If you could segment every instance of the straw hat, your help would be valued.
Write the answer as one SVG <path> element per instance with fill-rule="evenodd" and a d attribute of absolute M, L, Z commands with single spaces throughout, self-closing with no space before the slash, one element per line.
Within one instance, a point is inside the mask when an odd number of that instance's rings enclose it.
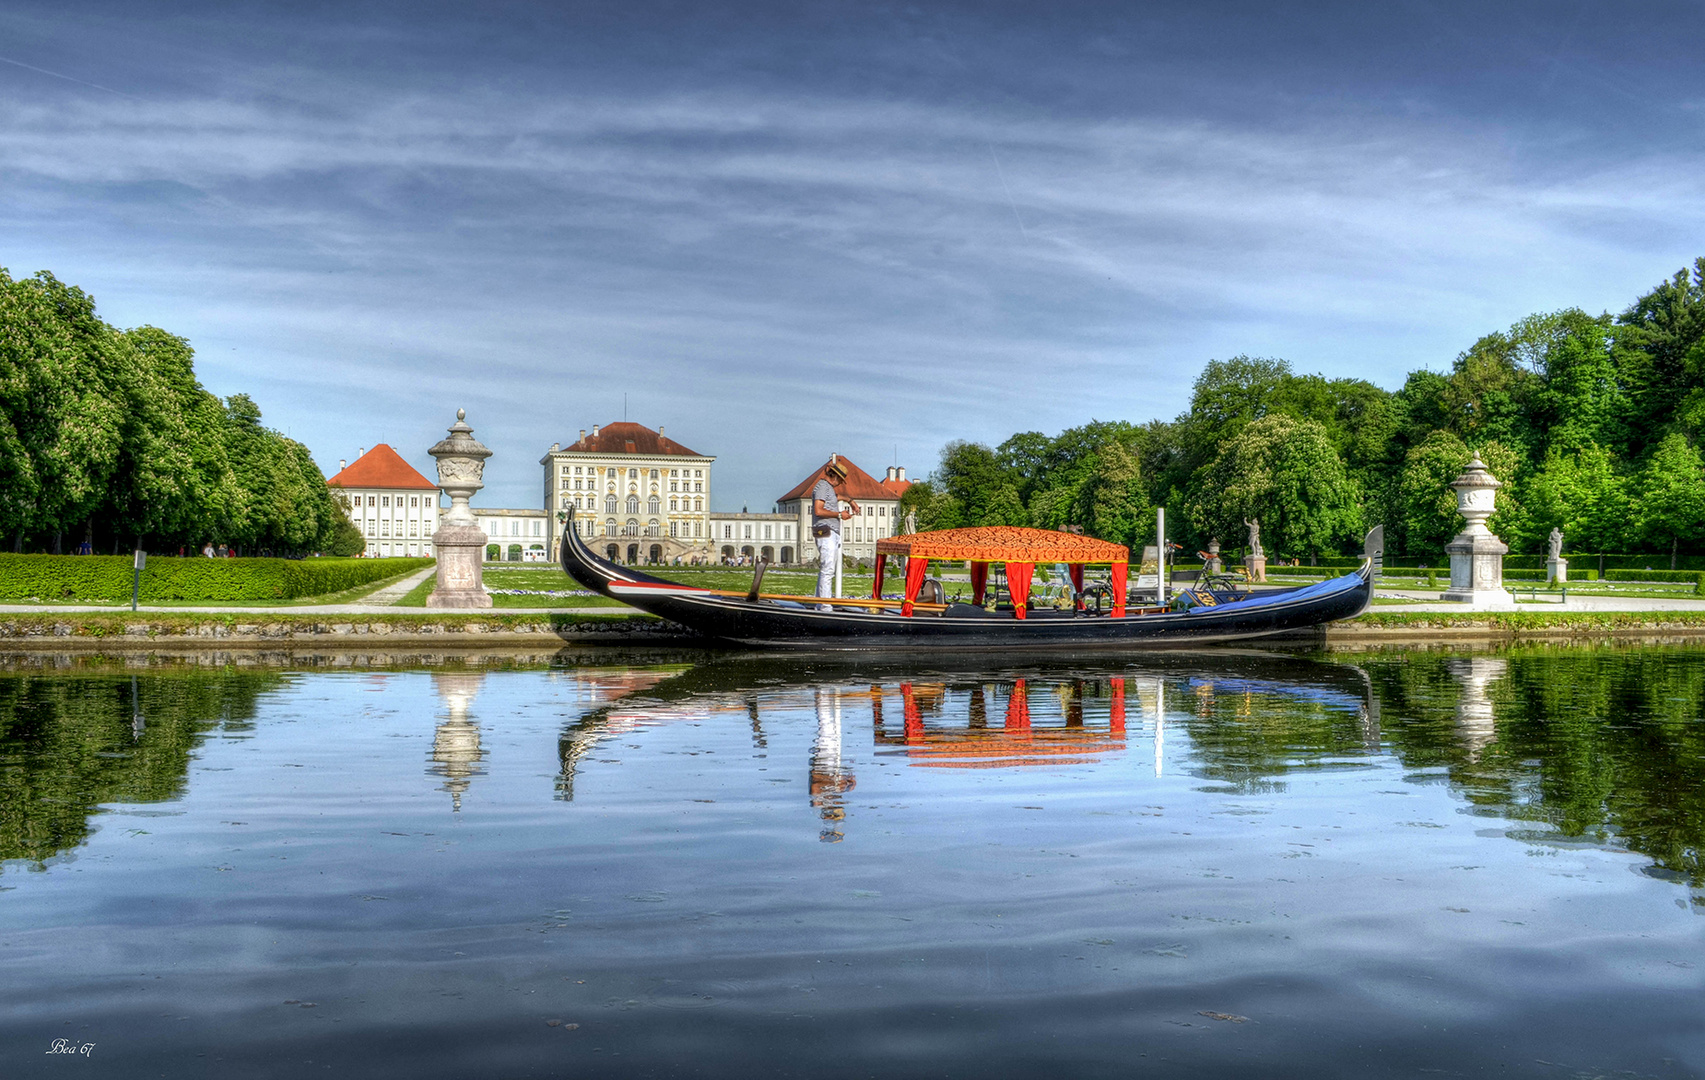
<path fill-rule="evenodd" d="M 831 459 L 825 468 L 825 475 L 833 479 L 845 480 L 848 474 L 846 468 L 838 459 L 838 454 L 832 454 Z"/>

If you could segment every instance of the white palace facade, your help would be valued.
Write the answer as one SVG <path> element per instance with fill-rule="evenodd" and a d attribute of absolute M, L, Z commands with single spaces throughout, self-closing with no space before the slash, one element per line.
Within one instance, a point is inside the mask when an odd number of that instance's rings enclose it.
<path fill-rule="evenodd" d="M 714 457 L 696 452 L 640 424 L 625 421 L 581 431 L 579 439 L 565 448 L 554 443 L 542 459 L 545 514 L 555 525 L 549 544 L 550 559 L 559 558 L 560 530 L 572 506 L 581 535 L 595 552 L 611 560 L 629 564 L 704 563 L 713 561 L 709 511 Z"/>

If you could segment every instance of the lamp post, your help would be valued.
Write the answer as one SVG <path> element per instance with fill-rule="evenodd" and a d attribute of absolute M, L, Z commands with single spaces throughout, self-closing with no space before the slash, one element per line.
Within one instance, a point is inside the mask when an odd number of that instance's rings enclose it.
<path fill-rule="evenodd" d="M 493 605 L 482 581 L 483 558 L 487 537 L 479 527 L 468 503 L 473 494 L 482 488 L 483 466 L 491 451 L 472 438 L 472 430 L 465 422 L 465 410 L 457 409 L 457 422 L 448 429 L 450 434 L 427 452 L 436 459 L 440 489 L 451 498 L 451 507 L 434 539 L 438 568 L 436 585 L 426 602 L 430 608 L 489 608 Z"/>

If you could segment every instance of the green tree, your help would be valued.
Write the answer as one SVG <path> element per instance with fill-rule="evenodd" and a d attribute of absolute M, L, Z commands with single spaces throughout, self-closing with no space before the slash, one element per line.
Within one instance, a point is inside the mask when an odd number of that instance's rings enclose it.
<path fill-rule="evenodd" d="M 1275 553 L 1318 553 L 1335 551 L 1355 538 L 1361 523 L 1360 494 L 1320 423 L 1272 414 L 1248 425 L 1241 434 L 1223 444 L 1212 464 L 1200 474 L 1187 502 L 1187 511 L 1197 526 L 1223 538 L 1241 535 L 1242 521 L 1258 519 Z"/>
<path fill-rule="evenodd" d="M 1111 442 L 1103 447 L 1089 476 L 1076 490 L 1075 516 L 1089 534 L 1105 540 L 1130 546 L 1147 525 L 1151 509 L 1142 481 L 1138 459 L 1134 453 L 1118 442 Z"/>
<path fill-rule="evenodd" d="M 1609 449 L 1590 443 L 1573 449 L 1551 449 L 1523 489 L 1525 509 L 1532 523 L 1530 543 L 1556 526 L 1577 551 L 1618 551 L 1631 541 L 1629 483 L 1619 470 L 1616 458 Z"/>
<path fill-rule="evenodd" d="M 1669 547 L 1671 570 L 1676 568 L 1679 545 L 1684 538 L 1696 541 L 1705 522 L 1705 457 L 1678 432 L 1665 437 L 1647 461 L 1638 478 L 1633 516 L 1634 528 L 1645 542 L 1659 548 Z"/>
<path fill-rule="evenodd" d="M 1440 429 L 1409 450 L 1395 486 L 1394 521 L 1388 523 L 1401 538 L 1401 552 L 1407 555 L 1442 557 L 1444 547 L 1465 525 L 1457 509 L 1456 491 L 1449 486 L 1470 462 L 1473 452 L 1454 432 Z M 1514 488 L 1517 456 L 1501 443 L 1489 442 L 1479 448 L 1480 457 L 1493 475 L 1504 485 L 1495 495 L 1496 510 L 1487 527 L 1507 541 L 1512 529 L 1521 528 L 1525 518 Z"/>

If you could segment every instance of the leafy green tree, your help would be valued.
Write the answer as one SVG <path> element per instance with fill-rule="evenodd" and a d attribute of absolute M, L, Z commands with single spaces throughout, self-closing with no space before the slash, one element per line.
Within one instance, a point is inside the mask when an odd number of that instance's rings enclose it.
<path fill-rule="evenodd" d="M 1561 528 L 1565 538 L 1577 551 L 1620 551 L 1630 540 L 1630 486 L 1610 449 L 1590 443 L 1573 449 L 1548 451 L 1539 468 L 1523 487 L 1525 507 L 1532 522 L 1531 544 L 1554 527 Z"/>
<path fill-rule="evenodd" d="M 1677 408 L 1705 386 L 1705 371 L 1689 357 L 1705 358 L 1697 349 L 1705 336 L 1705 257 L 1696 259 L 1690 272 L 1686 267 L 1636 300 L 1617 320 L 1614 351 L 1632 402 L 1631 423 L 1635 445 L 1654 445 L 1677 419 Z"/>
<path fill-rule="evenodd" d="M 1243 520 L 1260 519 L 1263 535 L 1276 553 L 1318 553 L 1335 551 L 1355 538 L 1361 524 L 1360 494 L 1320 423 L 1272 414 L 1248 425 L 1241 434 L 1225 443 L 1211 465 L 1199 475 L 1185 506 L 1197 526 L 1223 538 L 1241 536 Z"/>
<path fill-rule="evenodd" d="M 1462 530 L 1464 523 L 1457 509 L 1457 494 L 1448 484 L 1464 471 L 1474 453 L 1452 430 L 1438 430 L 1408 451 L 1395 488 L 1393 531 L 1402 539 L 1400 549 L 1404 554 L 1442 558 L 1444 545 Z M 1501 443 L 1489 442 L 1478 449 L 1490 472 L 1504 485 L 1495 495 L 1495 512 L 1487 526 L 1507 542 L 1512 530 L 1521 528 L 1526 516 L 1515 494 L 1516 455 Z"/>
<path fill-rule="evenodd" d="M 1136 455 L 1119 442 L 1110 442 L 1102 448 L 1088 477 L 1075 491 L 1074 516 L 1091 536 L 1130 546 L 1146 526 L 1152 510 L 1144 488 Z"/>
<path fill-rule="evenodd" d="M 1669 547 L 1670 569 L 1676 569 L 1678 548 L 1683 540 L 1697 541 L 1705 522 L 1705 457 L 1679 433 L 1673 433 L 1662 440 L 1640 473 L 1635 491 L 1634 527 L 1642 539 L 1657 548 Z"/>

